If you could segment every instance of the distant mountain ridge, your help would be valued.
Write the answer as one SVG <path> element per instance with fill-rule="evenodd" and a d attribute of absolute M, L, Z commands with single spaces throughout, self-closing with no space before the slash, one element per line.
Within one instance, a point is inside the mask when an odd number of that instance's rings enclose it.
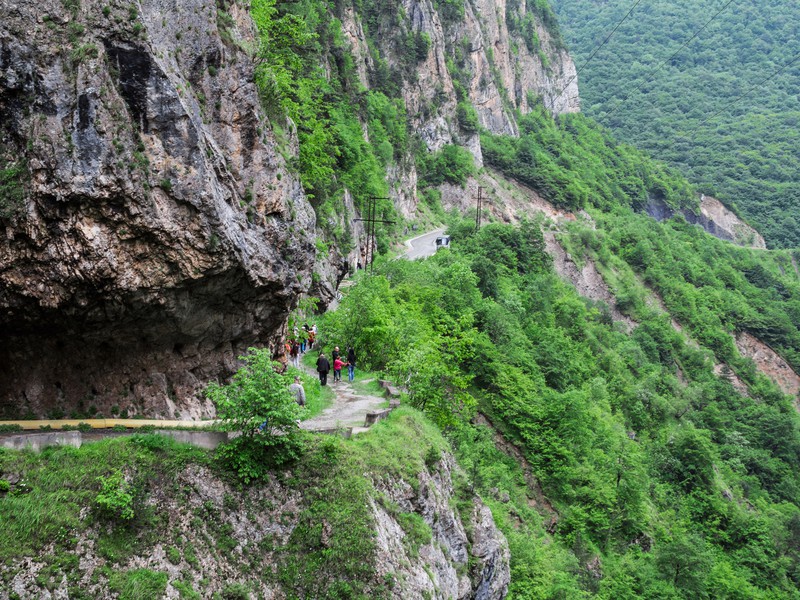
<path fill-rule="evenodd" d="M 554 0 L 563 34 L 579 67 L 584 111 L 624 140 L 681 169 L 702 191 L 723 201 L 762 233 L 769 247 L 800 247 L 800 124 L 800 64 L 797 60 L 798 38 L 796 24 L 800 18 L 800 4 L 784 0 L 745 3 L 672 1 L 660 0 L 639 5 L 585 68 L 590 54 L 623 18 L 632 4 L 623 0 Z M 708 21 L 708 25 L 688 46 L 678 52 L 682 45 Z M 655 69 L 676 52 L 676 56 L 659 69 Z"/>

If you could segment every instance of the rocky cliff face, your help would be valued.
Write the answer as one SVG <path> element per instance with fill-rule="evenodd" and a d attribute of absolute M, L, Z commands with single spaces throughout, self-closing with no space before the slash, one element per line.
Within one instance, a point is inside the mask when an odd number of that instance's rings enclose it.
<path fill-rule="evenodd" d="M 402 0 L 394 7 L 391 2 L 372 19 L 372 30 L 366 31 L 360 16 L 352 9 L 345 10 L 341 16 L 345 35 L 351 46 L 362 82 L 368 84 L 376 68 L 376 59 L 369 49 L 369 39 L 374 40 L 380 56 L 400 79 L 401 94 L 406 106 L 411 127 L 432 152 L 451 142 L 465 146 L 473 153 L 478 167 L 483 165 L 479 138 L 475 126 L 479 125 L 496 134 L 518 135 L 514 111 L 529 112 L 531 99 L 540 98 L 554 114 L 577 112 L 580 106 L 576 69 L 568 53 L 550 29 L 524 0 L 485 0 L 465 1 L 460 11 L 457 2 L 437 7 L 432 0 Z M 413 167 L 389 173 L 393 196 L 402 214 L 409 218 L 416 211 L 416 174 Z M 459 111 L 459 104 L 473 107 L 478 123 L 468 123 Z"/>
<path fill-rule="evenodd" d="M 299 296 L 309 291 L 327 305 L 341 276 L 364 258 L 363 229 L 350 222 L 357 214 L 352 198 L 345 192 L 339 226 L 354 235 L 349 248 L 330 247 L 317 255 L 315 216 L 295 175 L 285 165 L 299 150 L 291 132 L 278 140 L 261 110 L 253 77 L 257 43 L 248 5 L 226 0 L 145 0 L 139 3 L 13 0 L 0 8 L 0 362 L 0 408 L 9 415 L 112 414 L 199 417 L 214 413 L 200 393 L 207 380 L 229 375 L 238 355 L 250 345 L 276 345 Z M 517 134 L 514 110 L 527 111 L 532 97 L 542 97 L 555 113 L 578 110 L 575 66 L 543 20 L 522 0 L 481 0 L 436 4 L 430 0 L 403 0 L 369 7 L 340 2 L 334 10 L 363 86 L 372 87 L 387 68 L 404 102 L 410 127 L 432 152 L 450 143 L 465 145 L 482 164 L 477 124 L 497 133 Z M 411 155 L 386 168 L 392 197 L 401 216 L 414 219 L 417 212 L 417 172 Z"/>
<path fill-rule="evenodd" d="M 490 510 L 480 502 L 474 503 L 467 514 L 458 514 L 449 507 L 454 497 L 452 473 L 457 468 L 451 456 L 446 456 L 435 468 L 421 473 L 415 486 L 397 478 L 388 477 L 377 482 L 375 486 L 385 500 L 383 505 L 373 504 L 378 546 L 377 575 L 384 578 L 392 578 L 397 582 L 391 597 L 401 600 L 408 598 L 465 599 L 484 600 L 505 598 L 510 580 L 509 566 L 510 556 L 505 537 L 495 526 Z M 419 514 L 432 530 L 431 542 L 421 545 L 417 552 L 409 551 L 407 536 L 397 518 L 385 509 L 387 504 L 406 514 Z"/>
<path fill-rule="evenodd" d="M 19 558 L 0 565 L 3 583 L 0 598 L 68 598 L 79 592 L 98 599 L 118 598 L 113 578 L 144 570 L 163 579 L 163 598 L 183 598 L 188 589 L 197 597 L 234 597 L 230 589 L 238 586 L 261 598 L 331 597 L 326 589 L 349 589 L 353 581 L 334 582 L 324 566 L 309 563 L 319 557 L 302 554 L 297 540 L 316 536 L 311 546 L 330 549 L 349 533 L 335 529 L 319 506 L 309 524 L 309 494 L 291 485 L 291 477 L 274 477 L 264 483 L 243 488 L 232 484 L 207 467 L 189 464 L 169 481 L 157 480 L 138 508 L 158 517 L 159 528 L 138 537 L 121 553 L 109 551 L 108 537 L 113 530 L 109 524 L 91 519 L 92 506 L 82 507 L 79 531 L 70 531 L 71 541 L 68 550 L 55 541 L 39 555 Z M 453 473 L 456 467 L 452 456 L 448 455 L 419 474 L 416 481 L 388 477 L 375 482 L 368 527 L 357 519 L 351 525 L 374 533 L 376 544 L 370 558 L 369 581 L 359 581 L 380 598 L 455 600 L 502 600 L 507 594 L 510 578 L 508 545 L 502 533 L 496 528 L 489 509 L 475 496 L 461 512 L 454 510 Z M 397 515 L 413 515 L 432 532 L 427 543 L 412 537 L 408 524 Z M 302 592 L 300 574 L 316 569 L 312 592 Z M 388 504 L 397 509 L 390 514 Z"/>
<path fill-rule="evenodd" d="M 314 258 L 314 216 L 298 183 L 286 170 L 271 132 L 260 112 L 250 57 L 241 48 L 253 39 L 252 23 L 245 9 L 208 0 L 87 3 L 46 1 L 3 3 L 0 20 L 0 155 L 27 163 L 26 198 L 0 228 L 0 399 L 16 413 L 108 411 L 114 405 L 130 414 L 206 416 L 214 410 L 198 399 L 198 390 L 208 380 L 231 371 L 237 354 L 251 344 L 270 344 L 280 332 L 297 297 L 307 287 Z"/>
<path fill-rule="evenodd" d="M 743 246 L 761 249 L 766 249 L 765 240 L 756 230 L 742 221 L 718 200 L 709 196 L 701 195 L 699 205 L 699 214 L 686 209 L 681 213 L 689 223 L 698 225 L 715 237 Z M 645 208 L 647 214 L 659 221 L 668 219 L 675 215 L 676 211 L 659 199 L 651 199 Z"/>

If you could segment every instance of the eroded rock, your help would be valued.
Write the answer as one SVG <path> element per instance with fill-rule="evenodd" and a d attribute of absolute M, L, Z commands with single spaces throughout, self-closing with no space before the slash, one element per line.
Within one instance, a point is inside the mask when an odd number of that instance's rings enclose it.
<path fill-rule="evenodd" d="M 236 367 L 236 357 L 249 346 L 275 344 L 299 295 L 309 287 L 314 255 L 315 217 L 296 179 L 288 172 L 260 107 L 250 59 L 231 38 L 253 45 L 254 30 L 246 8 L 233 4 L 225 21 L 212 0 L 186 0 L 178 10 L 167 0 L 147 0 L 135 6 L 110 4 L 106 15 L 101 4 L 83 3 L 70 11 L 59 1 L 4 4 L 0 30 L 0 153 L 24 155 L 30 172 L 26 205 L 0 232 L 0 400 L 8 414 L 123 412 L 153 416 L 208 417 L 214 409 L 199 393 L 208 380 L 226 376 Z"/>

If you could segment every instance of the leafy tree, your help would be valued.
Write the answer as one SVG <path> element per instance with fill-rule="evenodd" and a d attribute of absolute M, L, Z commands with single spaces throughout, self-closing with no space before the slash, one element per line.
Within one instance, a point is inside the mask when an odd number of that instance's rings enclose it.
<path fill-rule="evenodd" d="M 206 395 L 214 404 L 223 429 L 240 434 L 228 443 L 220 447 L 220 455 L 246 484 L 265 475 L 271 465 L 285 463 L 298 457 L 302 447 L 302 436 L 296 422 L 303 412 L 289 391 L 289 377 L 281 375 L 275 371 L 279 364 L 272 361 L 269 349 L 250 349 L 248 354 L 240 357 L 244 364 L 233 377 L 230 383 L 223 385 L 211 383 L 206 390 Z"/>

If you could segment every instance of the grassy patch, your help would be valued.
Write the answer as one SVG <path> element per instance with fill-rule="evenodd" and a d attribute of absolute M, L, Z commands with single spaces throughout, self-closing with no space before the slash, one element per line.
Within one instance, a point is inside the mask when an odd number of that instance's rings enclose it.
<path fill-rule="evenodd" d="M 131 480 L 135 507 L 141 509 L 128 527 L 109 525 L 109 534 L 102 537 L 98 546 L 106 549 L 110 558 L 117 559 L 127 555 L 139 529 L 153 525 L 151 512 L 139 506 L 149 486 L 179 471 L 188 461 L 206 463 L 210 460 L 208 453 L 156 435 L 113 439 L 86 444 L 80 448 L 49 448 L 41 453 L 0 451 L 0 472 L 4 477 L 13 474 L 21 478 L 0 503 L 0 561 L 27 555 L 35 555 L 41 547 L 54 540 L 68 547 L 75 534 L 97 521 L 94 511 L 90 519 L 80 519 L 82 507 L 93 506 L 101 488 L 101 478 L 117 471 L 128 473 Z"/>
<path fill-rule="evenodd" d="M 371 372 L 357 373 L 356 374 L 356 378 L 352 384 L 354 389 L 358 394 L 383 397 L 384 391 L 379 382 L 380 375 Z"/>
<path fill-rule="evenodd" d="M 40 453 L 0 451 L 0 477 L 17 481 L 0 501 L 0 563 L 24 556 L 39 556 L 48 544 L 56 542 L 53 554 L 40 576 L 42 586 L 57 586 L 64 575 L 80 574 L 75 549 L 79 536 L 91 527 L 97 554 L 108 562 L 103 569 L 111 590 L 121 598 L 162 598 L 167 585 L 168 574 L 147 569 L 122 570 L 134 556 L 148 556 L 159 543 L 165 547 L 167 561 L 178 566 L 185 561 L 196 572 L 200 565 L 195 549 L 199 540 L 186 541 L 187 532 L 171 531 L 166 512 L 157 510 L 150 501 L 156 488 L 161 494 L 181 496 L 185 489 L 174 479 L 189 464 L 201 464 L 229 477 L 209 453 L 181 445 L 156 435 L 139 435 L 90 443 L 80 448 L 52 448 Z M 258 575 L 280 585 L 289 598 L 386 598 L 393 580 L 380 579 L 375 572 L 376 539 L 370 499 L 376 495 L 371 481 L 384 476 L 403 478 L 416 487 L 420 470 L 436 462 L 447 445 L 437 429 L 412 408 L 404 407 L 356 439 L 346 440 L 333 436 L 311 436 L 303 457 L 284 471 L 275 470 L 269 474 L 302 494 L 302 502 L 285 518 L 297 523 L 285 545 L 262 545 L 260 554 L 249 554 L 246 561 L 253 569 L 264 563 L 268 552 L 276 569 Z M 239 541 L 223 514 L 245 510 L 247 489 L 228 489 L 222 508 L 209 501 L 194 510 L 200 537 L 220 556 L 237 563 L 236 547 Z M 124 519 L 93 509 L 104 478 L 115 477 L 124 476 L 113 487 L 125 481 L 133 500 L 134 518 Z M 418 514 L 394 512 L 408 535 L 407 545 L 412 555 L 431 539 L 430 529 Z M 182 598 L 204 597 L 202 586 L 196 588 L 188 570 L 171 584 Z M 244 586 L 221 593 L 221 597 L 248 597 L 232 594 L 237 589 L 255 597 Z M 88 515 L 80 516 L 85 507 L 93 507 Z"/>
<path fill-rule="evenodd" d="M 120 600 L 157 600 L 163 597 L 167 585 L 168 577 L 166 573 L 152 571 L 148 569 L 138 569 L 129 571 L 114 573 L 111 577 L 109 584 L 111 590 L 118 593 Z"/>
<path fill-rule="evenodd" d="M 419 550 L 421 546 L 430 543 L 432 539 L 432 531 L 430 527 L 424 520 L 422 516 L 416 513 L 398 513 L 395 517 L 406 534 L 404 541 L 410 556 L 415 557 L 419 557 Z"/>

